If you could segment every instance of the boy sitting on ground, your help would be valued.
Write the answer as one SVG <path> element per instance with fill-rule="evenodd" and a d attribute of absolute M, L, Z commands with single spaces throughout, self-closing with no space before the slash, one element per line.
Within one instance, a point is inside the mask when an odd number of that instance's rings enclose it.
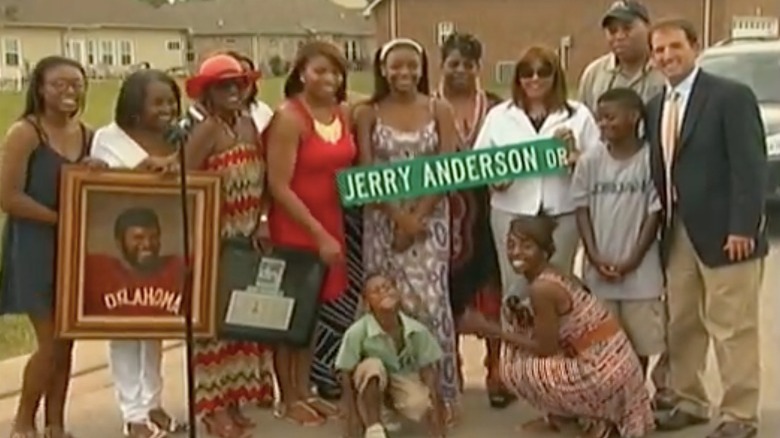
<path fill-rule="evenodd" d="M 386 438 L 386 433 L 381 421 L 382 405 L 388 400 L 391 408 L 410 420 L 418 422 L 425 420 L 433 438 L 445 438 L 444 417 L 437 386 L 437 364 L 443 353 L 434 336 L 423 324 L 404 314 L 400 308 L 400 293 L 388 279 L 380 275 L 373 275 L 367 278 L 363 294 L 369 312 L 350 326 L 344 336 L 335 365 L 341 376 L 343 391 L 345 438 Z"/>

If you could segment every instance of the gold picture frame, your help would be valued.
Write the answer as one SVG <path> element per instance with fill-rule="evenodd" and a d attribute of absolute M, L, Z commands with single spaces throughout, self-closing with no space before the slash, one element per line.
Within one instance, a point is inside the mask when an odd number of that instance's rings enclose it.
<path fill-rule="evenodd" d="M 98 170 L 66 165 L 61 174 L 58 236 L 55 322 L 58 336 L 68 339 L 179 339 L 185 336 L 183 283 L 186 263 L 183 248 L 181 189 L 178 176 L 119 170 Z M 203 172 L 190 172 L 186 175 L 192 261 L 192 311 L 193 333 L 196 338 L 213 338 L 216 333 L 215 315 L 220 243 L 220 221 L 221 189 L 219 176 Z"/>

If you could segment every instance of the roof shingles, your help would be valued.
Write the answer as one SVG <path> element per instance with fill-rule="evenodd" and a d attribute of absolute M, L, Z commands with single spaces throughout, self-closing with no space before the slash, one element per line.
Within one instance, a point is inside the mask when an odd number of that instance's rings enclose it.
<path fill-rule="evenodd" d="M 329 0 L 209 0 L 178 3 L 161 8 L 173 11 L 191 28 L 194 34 L 209 35 L 251 34 L 266 35 L 309 35 L 319 33 L 355 36 L 372 35 L 373 31 L 370 25 L 361 14 L 359 10 L 344 7 Z"/>
<path fill-rule="evenodd" d="M 146 3 L 139 0 L 0 0 L 0 22 L 10 25 L 71 27 L 101 27 L 136 28 L 186 29 L 187 27 L 180 18 L 172 14 L 165 8 L 155 8 Z"/>

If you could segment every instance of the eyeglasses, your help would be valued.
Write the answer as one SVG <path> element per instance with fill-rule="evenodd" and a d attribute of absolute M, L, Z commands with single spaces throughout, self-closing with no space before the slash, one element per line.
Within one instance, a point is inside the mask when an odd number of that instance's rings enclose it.
<path fill-rule="evenodd" d="M 83 92 L 86 87 L 85 83 L 80 80 L 76 80 L 56 79 L 47 82 L 47 85 L 53 89 L 58 92 L 66 92 L 69 88 L 78 93 Z"/>
<path fill-rule="evenodd" d="M 541 65 L 536 67 L 530 64 L 521 63 L 517 68 L 517 74 L 518 78 L 523 79 L 530 79 L 535 76 L 541 79 L 546 79 L 554 76 L 555 70 L 552 65 L 545 63 Z"/>

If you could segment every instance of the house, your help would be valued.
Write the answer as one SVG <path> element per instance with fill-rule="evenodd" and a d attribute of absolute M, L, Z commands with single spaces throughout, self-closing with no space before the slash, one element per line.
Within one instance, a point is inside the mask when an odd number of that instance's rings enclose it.
<path fill-rule="evenodd" d="M 25 77 L 30 67 L 47 55 L 64 55 L 81 62 L 95 76 L 114 76 L 127 71 L 142 63 L 147 63 L 153 68 L 168 69 L 182 66 L 185 62 L 187 28 L 180 25 L 175 19 L 139 0 L 0 0 L 0 48 L 2 56 L 0 60 L 0 79 L 13 79 Z"/>
<path fill-rule="evenodd" d="M 284 73 L 299 47 L 305 42 L 313 38 L 329 40 L 342 47 L 346 56 L 358 68 L 369 60 L 375 46 L 373 27 L 362 16 L 360 8 L 348 8 L 328 0 L 206 0 L 176 3 L 162 8 L 171 10 L 191 28 L 191 60 L 197 62 L 217 50 L 236 50 L 253 58 L 258 65 L 277 74 Z"/>
<path fill-rule="evenodd" d="M 483 64 L 483 79 L 488 83 L 505 83 L 510 80 L 515 61 L 526 46 L 542 43 L 558 50 L 570 80 L 575 82 L 588 62 L 608 50 L 600 24 L 603 14 L 614 0 L 372 0 L 363 12 L 374 23 L 379 44 L 398 36 L 416 39 L 424 45 L 431 54 L 433 77 L 438 76 L 438 46 L 453 31 L 471 32 L 481 39 L 485 47 L 485 58 Z M 759 30 L 777 33 L 780 4 L 777 0 L 645 0 L 653 18 L 672 17 L 683 17 L 695 23 L 705 44 L 710 44 L 729 37 Z"/>

